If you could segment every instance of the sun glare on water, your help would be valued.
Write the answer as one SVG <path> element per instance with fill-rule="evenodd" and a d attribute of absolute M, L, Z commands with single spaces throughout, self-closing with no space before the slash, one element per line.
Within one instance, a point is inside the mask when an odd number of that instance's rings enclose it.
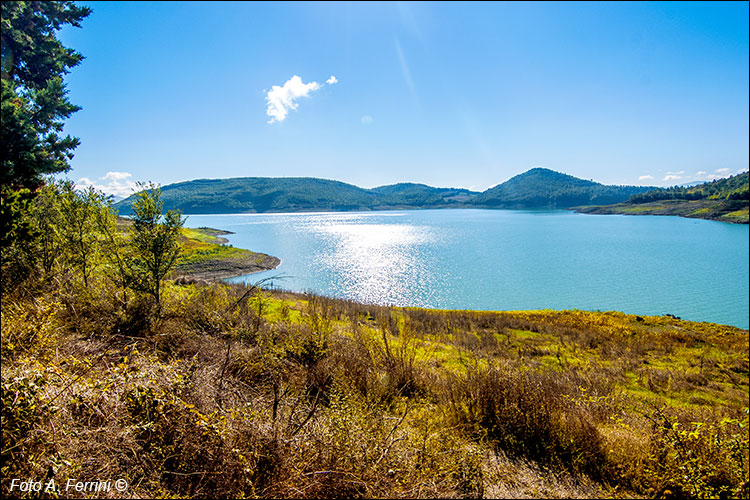
<path fill-rule="evenodd" d="M 401 224 L 343 224 L 335 222 L 316 226 L 315 231 L 320 237 L 328 240 L 333 251 L 329 254 L 320 256 L 320 264 L 332 272 L 335 277 L 334 286 L 347 296 L 367 302 L 398 305 L 408 303 L 414 305 L 413 287 L 421 287 L 431 281 L 430 274 L 425 267 L 423 259 L 418 254 L 423 253 L 427 244 L 433 240 L 433 236 L 428 229 L 417 226 Z"/>

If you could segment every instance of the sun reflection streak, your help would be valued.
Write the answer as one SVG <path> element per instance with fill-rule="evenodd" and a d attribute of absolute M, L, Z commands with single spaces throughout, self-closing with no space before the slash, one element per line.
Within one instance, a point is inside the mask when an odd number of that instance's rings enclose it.
<path fill-rule="evenodd" d="M 314 229 L 320 237 L 328 241 L 333 251 L 329 254 L 321 256 L 320 262 L 333 276 L 333 285 L 343 296 L 366 302 L 384 304 L 429 306 L 426 300 L 416 305 L 414 288 L 428 288 L 432 278 L 420 256 L 420 248 L 434 240 L 428 228 L 403 224 L 355 224 L 330 221 L 330 223 L 316 225 Z"/>

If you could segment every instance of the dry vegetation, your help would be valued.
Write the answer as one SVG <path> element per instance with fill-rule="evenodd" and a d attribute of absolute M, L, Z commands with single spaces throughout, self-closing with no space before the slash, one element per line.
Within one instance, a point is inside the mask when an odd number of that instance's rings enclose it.
<path fill-rule="evenodd" d="M 610 313 L 540 311 L 493 313 L 380 307 L 310 295 L 255 290 L 239 285 L 212 284 L 166 285 L 158 317 L 144 298 L 137 300 L 98 278 L 84 290 L 72 277 L 56 279 L 2 298 L 2 494 L 34 496 L 9 490 L 11 479 L 56 480 L 61 488 L 69 477 L 84 481 L 126 479 L 130 487 L 124 492 L 62 492 L 61 496 L 98 497 L 633 497 L 748 497 L 748 331 L 719 325 Z"/>

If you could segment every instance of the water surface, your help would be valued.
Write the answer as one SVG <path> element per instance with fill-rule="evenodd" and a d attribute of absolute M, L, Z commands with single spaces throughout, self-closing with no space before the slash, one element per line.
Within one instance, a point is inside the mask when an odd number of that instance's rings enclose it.
<path fill-rule="evenodd" d="M 190 227 L 208 226 L 236 232 L 227 236 L 232 245 L 277 256 L 283 260 L 276 270 L 228 280 L 254 282 L 269 276 L 285 275 L 286 279 L 273 281 L 276 286 L 295 291 L 313 290 L 317 293 L 375 303 L 439 308 L 493 310 L 554 309 L 615 310 L 644 315 L 673 314 L 687 320 L 715 322 L 749 328 L 748 226 L 664 216 L 583 215 L 567 211 L 538 211 L 446 209 L 369 212 L 215 215 L 189 215 L 186 225 Z"/>

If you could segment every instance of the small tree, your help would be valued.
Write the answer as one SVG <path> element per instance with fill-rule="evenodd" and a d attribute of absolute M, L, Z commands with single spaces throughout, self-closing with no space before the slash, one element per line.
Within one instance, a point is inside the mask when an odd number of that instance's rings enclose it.
<path fill-rule="evenodd" d="M 169 210 L 162 216 L 163 205 L 160 188 L 151 184 L 146 186 L 140 183 L 141 191 L 136 194 L 136 198 L 132 206 L 134 215 L 130 241 L 131 252 L 127 261 L 130 287 L 134 289 L 151 295 L 159 306 L 162 280 L 174 266 L 181 251 L 181 246 L 178 240 L 184 221 L 179 210 Z"/>
<path fill-rule="evenodd" d="M 44 277 L 47 278 L 51 276 L 62 252 L 62 247 L 58 230 L 60 216 L 59 209 L 59 184 L 49 183 L 39 189 L 28 210 L 28 214 L 33 230 L 36 245 L 35 258 L 41 265 Z"/>
<path fill-rule="evenodd" d="M 88 288 L 90 276 L 100 262 L 99 258 L 103 241 L 98 229 L 100 221 L 102 217 L 100 213 L 109 211 L 108 203 L 105 195 L 91 187 L 81 192 L 75 190 L 73 184 L 68 181 L 60 184 L 58 233 L 62 244 L 62 257 L 69 266 L 79 270 L 83 279 L 84 286 Z"/>

